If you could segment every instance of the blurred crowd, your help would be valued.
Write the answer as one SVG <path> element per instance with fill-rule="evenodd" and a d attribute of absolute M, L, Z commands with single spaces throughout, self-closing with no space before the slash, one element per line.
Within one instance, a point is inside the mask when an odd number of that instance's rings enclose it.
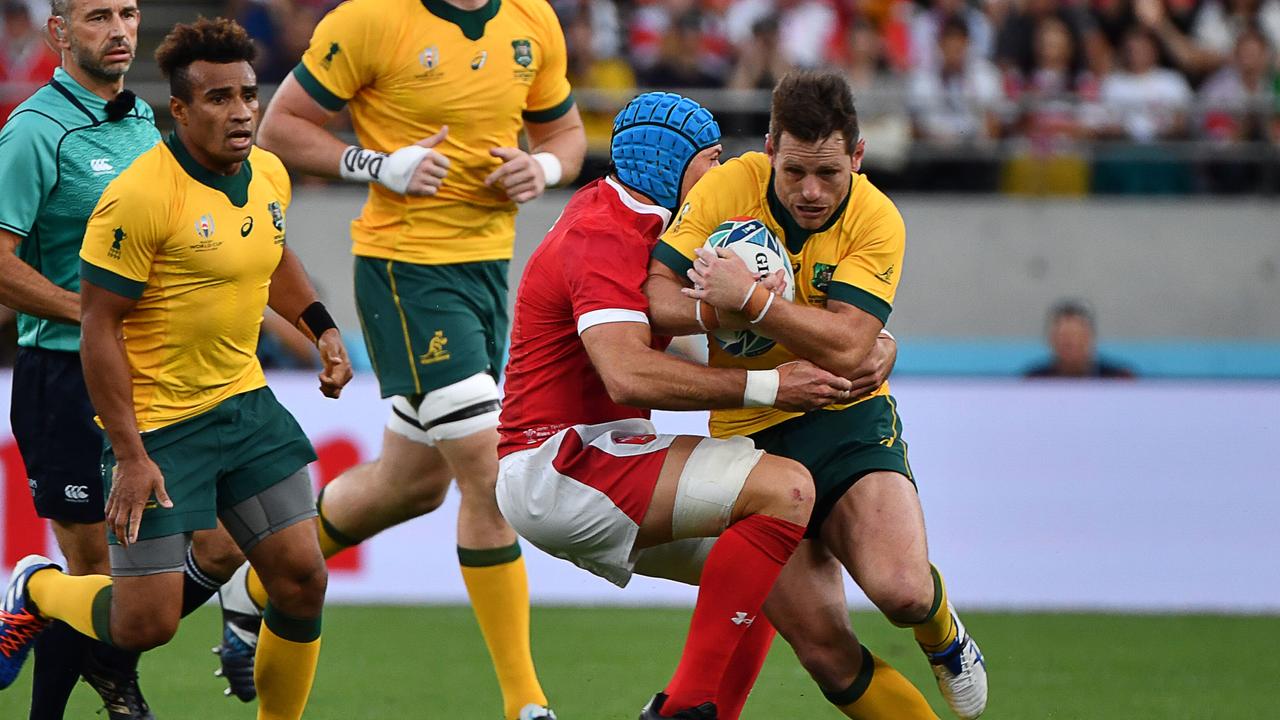
<path fill-rule="evenodd" d="M 1208 150 L 1237 148 L 1248 163 L 1273 162 L 1280 139 L 1280 0 L 549 0 L 562 21 L 569 50 L 570 72 L 595 150 L 607 144 L 612 113 L 639 87 L 683 89 L 716 108 L 727 134 L 757 138 L 765 129 L 768 108 L 755 96 L 748 111 L 730 90 L 766 91 L 790 68 L 835 67 L 846 73 L 855 89 L 870 161 L 891 171 L 903 169 L 924 146 L 934 154 L 927 181 L 1013 185 L 1047 182 L 1059 191 L 1105 190 L 1107 181 L 1145 191 L 1179 191 L 1189 180 L 1178 173 L 1126 175 L 1125 165 L 1135 158 L 1159 163 L 1164 141 L 1197 140 Z M 227 0 L 224 12 L 240 21 L 261 45 L 260 78 L 267 83 L 280 81 L 298 61 L 316 24 L 337 0 Z M 23 17 L 27 7 L 47 8 L 45 0 L 5 0 L 0 80 L 10 80 L 10 96 L 48 74 L 39 23 Z M 944 167 L 948 151 L 967 160 L 999 146 L 1005 161 L 985 169 L 959 164 L 951 181 Z M 1216 189 L 1247 189 L 1260 178 L 1228 168 L 1207 168 Z M 1109 159 L 1096 148 L 1108 141 L 1130 155 Z M 1086 144 L 1093 149 L 1086 161 L 1078 150 Z"/>

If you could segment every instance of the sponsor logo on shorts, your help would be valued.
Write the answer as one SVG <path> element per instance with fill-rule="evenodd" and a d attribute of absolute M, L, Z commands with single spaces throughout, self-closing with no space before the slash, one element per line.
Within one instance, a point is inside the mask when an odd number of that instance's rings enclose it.
<path fill-rule="evenodd" d="M 85 485 L 67 485 L 64 489 L 64 495 L 69 501 L 76 502 L 86 502 L 89 500 L 88 487 Z"/>
<path fill-rule="evenodd" d="M 419 356 L 419 362 L 424 365 L 449 360 L 451 356 L 446 348 L 448 341 L 443 330 L 436 330 L 429 343 L 427 352 Z"/>
<path fill-rule="evenodd" d="M 731 621 L 736 625 L 750 627 L 754 621 L 755 616 L 750 616 L 750 618 L 746 612 L 737 611 Z"/>

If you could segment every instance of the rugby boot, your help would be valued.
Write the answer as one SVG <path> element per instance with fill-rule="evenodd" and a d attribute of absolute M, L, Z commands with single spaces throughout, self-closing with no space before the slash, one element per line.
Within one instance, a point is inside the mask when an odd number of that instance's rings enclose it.
<path fill-rule="evenodd" d="M 954 713 L 963 720 L 972 720 L 981 716 L 987 704 L 988 687 L 985 660 L 976 643 L 967 632 L 953 607 L 950 612 L 957 631 L 957 637 L 949 646 L 937 653 L 926 653 L 941 693 Z"/>
<path fill-rule="evenodd" d="M 666 715 L 659 713 L 669 697 L 664 693 L 657 693 L 644 708 L 639 720 L 718 720 L 716 706 L 710 702 L 704 703 L 696 707 L 683 710 L 671 715 Z"/>
<path fill-rule="evenodd" d="M 0 690 L 9 687 L 18 676 L 37 635 L 48 625 L 49 621 L 39 617 L 37 610 L 27 596 L 27 583 L 31 575 L 40 570 L 50 568 L 57 570 L 62 569 L 47 558 L 37 555 L 29 555 L 18 562 L 13 568 L 3 600 L 0 604 Z"/>
<path fill-rule="evenodd" d="M 215 676 L 224 678 L 228 683 L 223 695 L 233 696 L 246 703 L 256 699 L 256 688 L 254 679 L 255 657 L 262 619 L 260 611 L 249 596 L 245 583 L 249 566 L 245 563 L 219 591 L 219 597 L 222 608 L 223 628 L 222 642 L 211 650 L 220 657 L 220 668 L 215 671 Z"/>
<path fill-rule="evenodd" d="M 558 720 L 555 714 L 550 708 L 534 704 L 530 704 L 523 707 L 520 711 L 519 716 L 519 720 Z"/>
<path fill-rule="evenodd" d="M 102 700 L 109 720 L 156 720 L 143 696 L 140 689 L 136 670 L 125 670 L 110 667 L 102 663 L 93 652 L 86 654 L 82 674 L 83 680 L 96 691 Z"/>

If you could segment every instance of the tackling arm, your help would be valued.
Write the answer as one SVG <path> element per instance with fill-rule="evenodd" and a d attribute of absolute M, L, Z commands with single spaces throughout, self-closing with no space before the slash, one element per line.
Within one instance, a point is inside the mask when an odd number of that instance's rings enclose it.
<path fill-rule="evenodd" d="M 78 294 L 64 289 L 54 284 L 32 267 L 17 257 L 16 251 L 23 238 L 11 232 L 0 230 L 0 303 L 22 313 L 50 320 L 73 324 L 80 323 L 80 298 Z"/>
<path fill-rule="evenodd" d="M 806 411 L 818 408 L 847 398 L 851 384 L 808 363 L 790 363 L 775 370 L 752 371 L 763 374 L 753 379 L 746 370 L 703 367 L 650 348 L 651 333 L 648 324 L 633 322 L 614 322 L 594 326 L 583 331 L 581 337 L 593 365 L 603 380 L 611 399 L 622 405 L 663 410 L 697 410 L 735 408 L 747 406 L 771 406 L 790 411 Z M 757 379 L 774 372 L 777 376 L 768 381 L 777 385 L 774 397 L 761 400 L 755 397 Z"/>

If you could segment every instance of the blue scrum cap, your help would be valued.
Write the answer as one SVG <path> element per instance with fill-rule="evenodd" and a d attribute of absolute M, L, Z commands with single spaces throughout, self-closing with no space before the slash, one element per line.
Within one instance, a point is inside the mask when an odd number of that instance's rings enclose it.
<path fill-rule="evenodd" d="M 675 212 L 684 175 L 689 164 L 698 153 L 721 142 L 721 131 L 712 113 L 691 99 L 673 93 L 649 92 L 634 98 L 615 118 L 611 143 L 611 158 L 617 178 L 622 184 L 649 197 L 662 206 Z"/>

